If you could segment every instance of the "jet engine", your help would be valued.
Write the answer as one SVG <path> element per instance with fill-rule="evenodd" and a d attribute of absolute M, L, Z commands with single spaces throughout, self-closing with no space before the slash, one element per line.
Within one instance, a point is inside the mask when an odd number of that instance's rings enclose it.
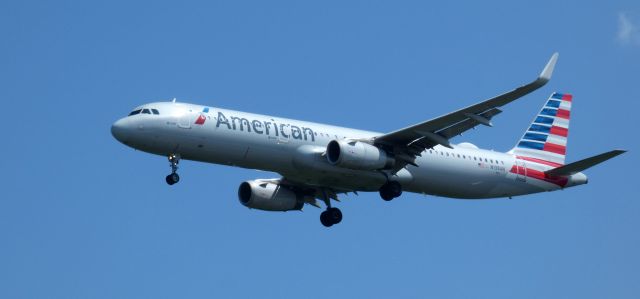
<path fill-rule="evenodd" d="M 357 141 L 341 140 L 333 140 L 328 143 L 326 151 L 328 162 L 333 165 L 345 168 L 360 170 L 375 170 L 389 168 L 395 163 L 394 159 L 388 156 L 386 152 L 377 147 L 367 143 Z"/>
<path fill-rule="evenodd" d="M 287 188 L 272 182 L 260 180 L 254 180 L 241 183 L 238 190 L 239 201 L 245 206 L 253 209 L 257 209 L 269 211 L 278 211 L 301 210 L 304 204 L 304 197 Z"/>

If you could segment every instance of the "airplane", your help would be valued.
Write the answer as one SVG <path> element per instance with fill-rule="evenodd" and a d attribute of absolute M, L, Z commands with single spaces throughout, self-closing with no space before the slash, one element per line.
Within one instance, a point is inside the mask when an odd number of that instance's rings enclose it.
<path fill-rule="evenodd" d="M 569 94 L 553 92 L 514 148 L 507 152 L 499 152 L 482 149 L 468 142 L 454 144 L 449 140 L 479 125 L 491 127 L 493 117 L 502 112 L 499 108 L 542 87 L 550 80 L 559 54 L 554 53 L 538 77 L 533 81 L 503 94 L 439 117 L 387 133 L 373 132 L 296 120 L 173 101 L 148 103 L 135 108 L 125 117 L 118 120 L 111 126 L 111 133 L 119 142 L 138 150 L 167 157 L 172 171 L 165 179 L 168 185 L 179 183 L 178 164 L 183 159 L 254 169 L 278 173 L 280 178 L 250 180 L 240 183 L 238 193 L 239 202 L 248 208 L 270 211 L 284 211 L 301 210 L 305 204 L 321 208 L 317 200 L 323 201 L 326 209 L 319 214 L 322 225 L 329 227 L 342 221 L 342 212 L 332 205 L 331 200 L 339 201 L 338 194 L 378 191 L 382 200 L 389 201 L 400 196 L 404 191 L 452 198 L 467 199 L 507 198 L 534 193 L 559 190 L 588 183 L 587 176 L 581 172 L 625 152 L 624 150 L 614 150 L 572 163 L 565 164 L 567 138 L 573 97 Z"/>

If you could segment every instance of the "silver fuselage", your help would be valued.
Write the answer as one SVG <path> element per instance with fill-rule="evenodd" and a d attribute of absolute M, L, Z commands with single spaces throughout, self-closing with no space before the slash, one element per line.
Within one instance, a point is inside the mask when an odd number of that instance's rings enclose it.
<path fill-rule="evenodd" d="M 178 154 L 184 159 L 276 172 L 292 182 L 313 186 L 333 188 L 348 191 L 377 191 L 387 180 L 384 172 L 347 169 L 331 165 L 324 155 L 328 143 L 335 139 L 367 139 L 382 135 L 380 133 L 210 107 L 184 103 L 160 102 L 139 106 L 157 109 L 161 114 L 138 114 L 122 118 L 112 125 L 112 133 L 119 141 L 135 149 L 163 156 Z M 398 172 L 391 179 L 399 181 L 405 191 L 455 198 L 477 199 L 515 196 L 546 191 L 551 191 L 586 183 L 587 177 L 579 172 L 560 183 L 543 179 L 544 171 L 553 168 L 547 165 L 521 159 L 512 154 L 480 149 L 468 143 L 455 145 L 451 149 L 440 146 L 424 151 L 416 161 L 417 167 L 409 165 Z"/>

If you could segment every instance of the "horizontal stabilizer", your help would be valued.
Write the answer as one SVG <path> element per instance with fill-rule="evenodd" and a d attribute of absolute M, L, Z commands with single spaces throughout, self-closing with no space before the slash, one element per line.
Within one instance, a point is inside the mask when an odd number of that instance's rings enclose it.
<path fill-rule="evenodd" d="M 569 176 L 587 169 L 619 155 L 626 152 L 625 150 L 614 150 L 605 153 L 588 158 L 575 162 L 559 167 L 544 172 L 549 175 L 558 176 Z"/>

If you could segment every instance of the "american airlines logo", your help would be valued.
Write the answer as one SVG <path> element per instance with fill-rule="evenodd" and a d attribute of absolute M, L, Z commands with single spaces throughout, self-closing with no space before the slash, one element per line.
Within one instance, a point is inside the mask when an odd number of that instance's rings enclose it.
<path fill-rule="evenodd" d="M 300 140 L 310 140 L 315 143 L 315 134 L 312 129 L 305 127 L 301 127 L 286 123 L 278 123 L 273 119 L 265 121 L 255 119 L 251 120 L 246 118 L 233 116 L 227 118 L 222 112 L 218 112 L 216 128 L 223 126 L 230 130 L 238 130 L 278 137 L 289 138 Z M 200 115 L 200 117 L 196 120 L 196 124 L 204 124 L 205 119 L 204 115 Z"/>
<path fill-rule="evenodd" d="M 203 125 L 205 123 L 206 119 L 206 117 L 202 114 L 201 113 L 197 119 L 196 118 L 195 124 L 199 125 Z"/>

